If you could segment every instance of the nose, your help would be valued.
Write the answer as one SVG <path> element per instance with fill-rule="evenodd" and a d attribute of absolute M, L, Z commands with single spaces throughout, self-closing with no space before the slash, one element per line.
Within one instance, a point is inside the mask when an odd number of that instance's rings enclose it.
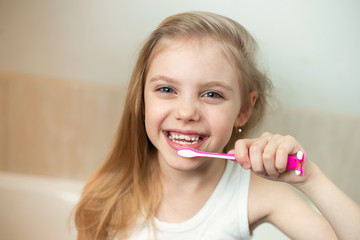
<path fill-rule="evenodd" d="M 178 120 L 184 121 L 186 123 L 193 121 L 199 121 L 200 117 L 200 107 L 199 107 L 197 102 L 193 100 L 183 100 L 178 103 L 175 112 L 175 118 Z"/>

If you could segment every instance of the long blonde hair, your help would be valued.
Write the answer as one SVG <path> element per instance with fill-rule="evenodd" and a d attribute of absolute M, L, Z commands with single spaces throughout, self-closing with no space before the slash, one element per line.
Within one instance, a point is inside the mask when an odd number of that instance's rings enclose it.
<path fill-rule="evenodd" d="M 266 91 L 272 87 L 266 76 L 259 71 L 255 62 L 256 43 L 249 33 L 238 23 L 228 18 L 213 13 L 197 12 L 188 12 L 175 15 L 165 19 L 147 39 L 140 53 L 132 74 L 127 94 L 123 115 L 118 129 L 117 138 L 113 149 L 104 165 L 90 178 L 85 187 L 80 201 L 76 207 L 75 220 L 78 230 L 84 232 L 92 239 L 112 239 L 116 236 L 125 240 L 134 229 L 144 223 L 153 221 L 162 196 L 162 189 L 159 177 L 159 167 L 156 157 L 157 151 L 147 137 L 144 121 L 144 99 L 143 95 L 146 76 L 151 60 L 154 56 L 160 40 L 165 38 L 186 37 L 202 39 L 203 38 L 211 38 L 219 42 L 224 54 L 237 70 L 241 88 L 242 101 L 243 105 L 241 111 L 246 111 L 252 108 L 252 115 L 247 123 L 242 128 L 244 135 L 262 118 L 266 102 Z M 248 96 L 251 91 L 256 91 L 258 95 L 256 103 L 253 107 Z M 231 149 L 238 136 L 234 130 L 231 138 L 225 149 Z"/>

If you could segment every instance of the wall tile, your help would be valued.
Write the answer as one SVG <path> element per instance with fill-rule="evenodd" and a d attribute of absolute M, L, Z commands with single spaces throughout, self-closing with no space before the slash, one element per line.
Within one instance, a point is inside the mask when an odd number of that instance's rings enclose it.
<path fill-rule="evenodd" d="M 9 122 L 8 126 L 7 149 L 9 162 L 7 168 L 11 171 L 82 179 L 86 179 L 104 160 L 107 155 L 121 115 L 126 88 L 122 87 L 66 81 L 62 81 L 15 76 L 8 80 L 8 113 L 6 117 Z"/>
<path fill-rule="evenodd" d="M 7 152 L 8 148 L 7 144 L 8 132 L 8 128 L 7 107 L 7 94 L 8 82 L 6 81 L 2 81 L 0 77 L 0 170 L 7 170 L 8 166 L 8 161 Z"/>

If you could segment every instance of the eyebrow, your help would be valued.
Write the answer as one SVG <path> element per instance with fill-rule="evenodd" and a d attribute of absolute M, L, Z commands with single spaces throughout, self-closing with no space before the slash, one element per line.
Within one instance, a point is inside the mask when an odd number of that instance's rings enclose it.
<path fill-rule="evenodd" d="M 229 91 L 233 91 L 233 88 L 229 85 L 225 83 L 218 81 L 213 81 L 211 82 L 205 83 L 204 86 L 209 87 L 219 87 L 224 88 L 224 89 Z"/>
<path fill-rule="evenodd" d="M 156 81 L 163 80 L 167 82 L 174 83 L 175 83 L 179 82 L 174 79 L 163 75 L 157 75 L 155 76 L 150 79 L 150 83 Z"/>
<path fill-rule="evenodd" d="M 225 89 L 229 91 L 233 91 L 233 88 L 229 85 L 223 82 L 219 81 L 209 81 L 211 82 L 207 82 L 200 85 L 203 87 L 220 87 Z M 170 77 L 169 77 L 162 75 L 156 75 L 150 79 L 150 83 L 156 81 L 163 80 L 167 82 L 175 84 L 179 82 L 179 81 L 176 80 Z"/>

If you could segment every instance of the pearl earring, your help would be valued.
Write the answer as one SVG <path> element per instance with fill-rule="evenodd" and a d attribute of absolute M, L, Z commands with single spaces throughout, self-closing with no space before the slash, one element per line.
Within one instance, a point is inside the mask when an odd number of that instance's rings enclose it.
<path fill-rule="evenodd" d="M 241 133 L 242 131 L 241 127 L 240 129 L 239 127 L 238 132 Z"/>

